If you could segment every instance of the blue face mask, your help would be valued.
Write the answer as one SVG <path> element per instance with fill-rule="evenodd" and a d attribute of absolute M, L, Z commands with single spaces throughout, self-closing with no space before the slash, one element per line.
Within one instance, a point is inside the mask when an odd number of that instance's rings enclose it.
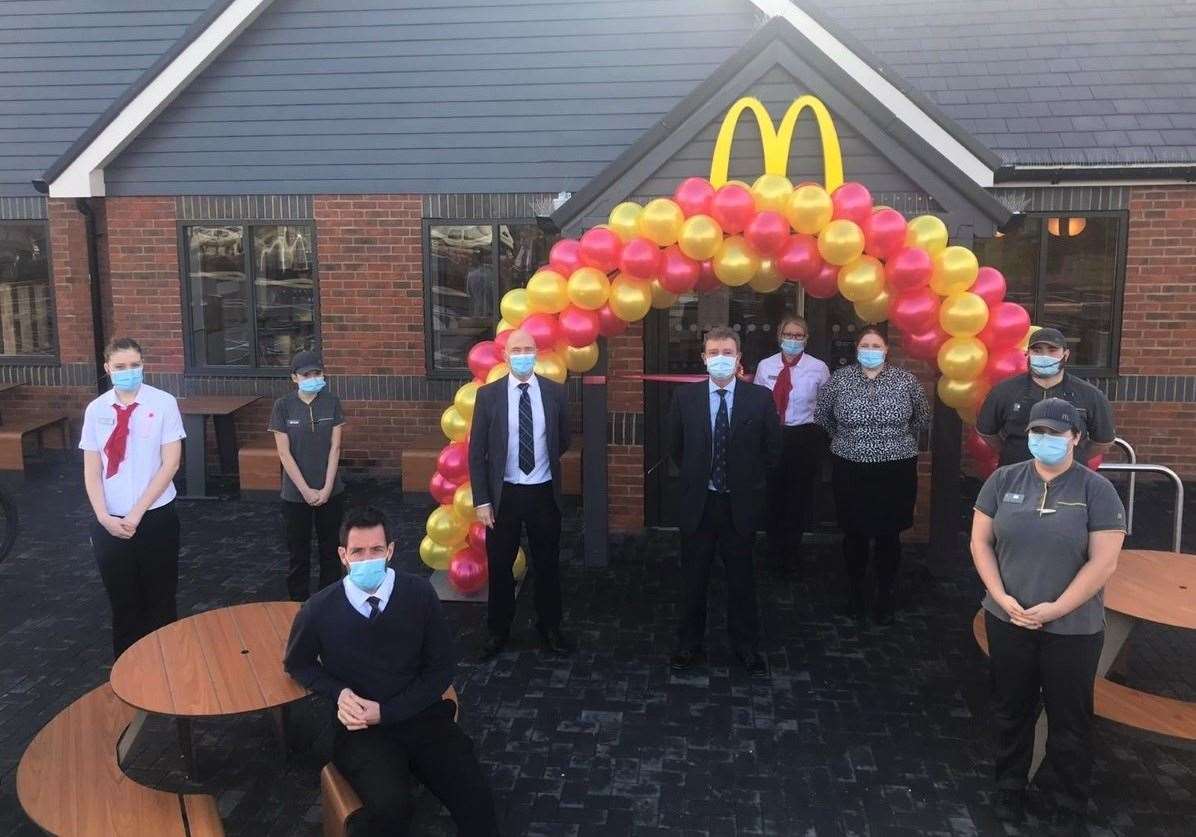
<path fill-rule="evenodd" d="M 867 369 L 873 369 L 877 368 L 883 364 L 885 359 L 885 351 L 880 349 L 857 348 L 857 359 L 861 366 Z"/>
<path fill-rule="evenodd" d="M 1034 458 L 1045 465 L 1052 466 L 1061 463 L 1067 456 L 1069 447 L 1067 437 L 1050 435 L 1039 432 L 1029 432 L 1028 437 L 1028 447 Z"/>
<path fill-rule="evenodd" d="M 136 367 L 111 372 L 110 377 L 115 388 L 118 390 L 126 392 L 135 391 L 142 385 L 143 381 L 144 371 L 142 367 Z"/>
<path fill-rule="evenodd" d="M 380 587 L 385 578 L 387 559 L 383 557 L 353 562 L 349 564 L 348 575 L 350 582 L 364 592 L 373 593 Z"/>
<path fill-rule="evenodd" d="M 736 358 L 732 356 L 720 355 L 716 355 L 706 359 L 706 365 L 709 375 L 713 378 L 723 380 L 730 379 L 734 374 L 736 367 Z"/>
<path fill-rule="evenodd" d="M 314 394 L 318 393 L 326 386 L 326 382 L 323 376 L 316 376 L 318 377 L 303 378 L 299 381 L 298 386 L 299 391 L 309 394 Z"/>
<path fill-rule="evenodd" d="M 790 356 L 801 354 L 804 350 L 806 341 L 803 339 L 782 339 L 780 345 L 783 353 Z"/>
<path fill-rule="evenodd" d="M 536 358 L 534 354 L 513 354 L 509 356 L 508 365 L 517 377 L 526 378 L 533 372 Z"/>
<path fill-rule="evenodd" d="M 1062 360 L 1046 355 L 1037 355 L 1031 354 L 1029 357 L 1029 365 L 1031 373 L 1037 377 L 1051 377 L 1058 373 L 1062 366 Z"/>

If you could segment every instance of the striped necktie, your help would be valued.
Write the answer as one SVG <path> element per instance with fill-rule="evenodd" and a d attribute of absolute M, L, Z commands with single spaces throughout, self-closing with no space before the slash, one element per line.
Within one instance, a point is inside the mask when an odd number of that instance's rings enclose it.
<path fill-rule="evenodd" d="M 529 392 L 529 384 L 522 382 L 519 386 L 521 393 L 519 404 L 519 466 L 522 473 L 526 475 L 533 471 L 535 463 L 532 409 Z"/>
<path fill-rule="evenodd" d="M 716 492 L 723 493 L 727 491 L 727 446 L 729 435 L 729 413 L 726 400 L 727 390 L 718 388 L 717 393 L 720 397 L 720 404 L 716 415 L 713 438 L 713 450 L 711 482 Z"/>
<path fill-rule="evenodd" d="M 370 607 L 370 613 L 368 619 L 370 623 L 374 623 L 378 618 L 380 614 L 380 599 L 376 596 L 369 596 L 366 600 Z"/>

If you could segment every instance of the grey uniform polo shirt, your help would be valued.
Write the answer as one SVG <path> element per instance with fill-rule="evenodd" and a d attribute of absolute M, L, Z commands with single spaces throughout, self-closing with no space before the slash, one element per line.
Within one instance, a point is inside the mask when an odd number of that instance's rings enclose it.
<path fill-rule="evenodd" d="M 985 481 L 974 507 L 993 519 L 994 544 L 1000 575 L 1007 593 L 1027 608 L 1059 598 L 1088 561 L 1088 533 L 1099 531 L 1125 531 L 1125 509 L 1115 489 L 1106 478 L 1077 463 L 1048 483 L 1036 472 L 1033 460 L 999 468 Z M 1042 627 L 1045 632 L 1060 634 L 1093 634 L 1103 630 L 1105 622 L 1102 590 L 1074 611 Z M 1003 609 L 986 593 L 982 607 L 1003 621 L 1011 621 Z"/>
<path fill-rule="evenodd" d="M 272 431 L 286 433 L 290 451 L 309 487 L 316 490 L 323 489 L 331 445 L 332 429 L 344 423 L 340 399 L 324 389 L 308 405 L 304 402 L 295 391 L 275 401 L 268 427 Z M 281 498 L 286 501 L 304 503 L 304 499 L 284 469 L 282 477 Z M 344 488 L 338 468 L 332 494 L 339 494 Z"/>

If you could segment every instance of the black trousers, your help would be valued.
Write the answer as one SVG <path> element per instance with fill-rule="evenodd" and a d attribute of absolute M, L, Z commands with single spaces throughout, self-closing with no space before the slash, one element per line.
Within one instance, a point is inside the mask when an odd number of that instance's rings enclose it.
<path fill-rule="evenodd" d="M 702 649 L 705 637 L 708 605 L 707 598 L 710 573 L 716 551 L 721 559 L 726 576 L 727 594 L 727 626 L 733 648 L 738 652 L 757 651 L 759 643 L 759 628 L 753 562 L 754 531 L 746 534 L 736 531 L 732 518 L 730 496 L 710 491 L 707 495 L 699 528 L 691 535 L 682 535 L 680 556 L 683 584 L 683 612 L 678 634 L 678 649 L 683 652 Z"/>
<path fill-rule="evenodd" d="M 332 760 L 364 803 L 365 809 L 351 819 L 349 833 L 355 837 L 400 837 L 408 834 L 413 813 L 416 782 L 422 783 L 446 806 L 462 837 L 491 837 L 498 834 L 492 792 L 474 752 L 472 741 L 453 720 L 455 704 L 443 699 L 409 719 L 396 724 L 371 726 L 364 730 L 348 731 L 337 721 Z"/>
<path fill-rule="evenodd" d="M 825 446 L 825 434 L 816 424 L 782 427 L 782 457 L 780 465 L 768 475 L 768 525 L 767 530 L 769 554 L 775 561 L 789 557 L 800 559 L 802 540 L 815 503 L 815 485 Z"/>
<path fill-rule="evenodd" d="M 140 638 L 177 619 L 176 597 L 178 582 L 178 562 L 180 543 L 180 524 L 172 502 L 144 514 L 135 534 L 130 540 L 114 537 L 97 520 L 92 523 L 91 542 L 98 567 L 112 610 L 114 660 Z"/>
<path fill-rule="evenodd" d="M 343 514 L 344 496 L 343 492 L 329 498 L 323 506 L 313 507 L 305 503 L 281 501 L 289 560 L 287 587 L 291 601 L 305 601 L 310 593 L 312 531 L 314 527 L 318 544 L 319 590 L 338 581 L 342 578 L 342 567 L 337 550 L 339 543 L 339 530 Z"/>
<path fill-rule="evenodd" d="M 529 568 L 533 576 L 534 600 L 539 628 L 544 631 L 559 629 L 562 618 L 561 586 L 559 564 L 559 551 L 561 531 L 561 513 L 556 504 L 551 481 L 537 485 L 504 484 L 494 526 L 486 540 L 489 577 L 488 628 L 491 634 L 504 637 L 509 635 L 515 611 L 515 583 L 511 572 L 518 550 L 522 530 L 526 528 L 529 547 Z"/>
<path fill-rule="evenodd" d="M 1050 765 L 1058 781 L 1063 805 L 1083 813 L 1087 804 L 1092 766 L 1091 733 L 1094 708 L 1094 681 L 1105 634 L 1063 635 L 1022 628 L 985 613 L 989 645 L 997 740 L 996 781 L 1000 789 L 1020 790 L 1026 786 L 1033 753 L 1034 729 L 1041 708 L 1045 707 L 1048 724 L 1045 763 Z"/>
<path fill-rule="evenodd" d="M 845 533 L 843 544 L 845 563 L 852 595 L 860 598 L 864 597 L 865 577 L 870 557 L 875 560 L 878 596 L 881 600 L 891 601 L 895 581 L 901 558 L 900 532 L 892 532 L 873 536 Z"/>

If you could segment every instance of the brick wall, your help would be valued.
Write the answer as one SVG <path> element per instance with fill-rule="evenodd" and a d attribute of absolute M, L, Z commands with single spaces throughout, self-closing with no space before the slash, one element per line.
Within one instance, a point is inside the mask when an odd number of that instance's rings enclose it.
<path fill-rule="evenodd" d="M 645 454 L 643 445 L 621 445 L 609 444 L 607 448 L 608 485 L 607 493 L 610 527 L 613 532 L 627 533 L 641 530 L 644 526 L 645 478 L 644 458 Z M 625 376 L 643 374 L 644 345 L 643 322 L 630 325 L 626 332 L 608 341 L 608 368 L 610 375 L 607 391 L 609 412 L 644 414 L 644 386 L 642 381 Z"/>
<path fill-rule="evenodd" d="M 93 360 L 93 344 L 90 275 L 89 271 L 85 217 L 76 209 L 74 200 L 52 199 L 47 201 L 54 300 L 56 309 L 55 320 L 60 359 L 64 363 L 89 362 Z"/>

